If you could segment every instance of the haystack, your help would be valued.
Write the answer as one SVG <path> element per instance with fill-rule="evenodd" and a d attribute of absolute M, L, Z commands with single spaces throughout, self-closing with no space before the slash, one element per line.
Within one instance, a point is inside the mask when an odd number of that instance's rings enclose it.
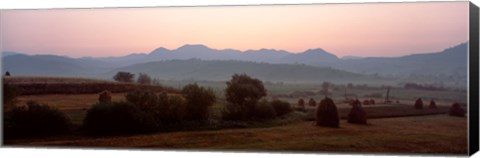
<path fill-rule="evenodd" d="M 104 91 L 99 94 L 99 99 L 98 99 L 100 103 L 110 103 L 111 101 L 111 92 L 107 90 Z"/>
<path fill-rule="evenodd" d="M 415 105 L 414 105 L 416 109 L 423 109 L 423 102 L 421 98 L 418 98 L 415 103 Z"/>
<path fill-rule="evenodd" d="M 321 101 L 317 109 L 317 126 L 334 127 L 339 127 L 339 120 L 337 108 L 335 104 L 332 99 L 331 99 L 327 97 Z"/>
<path fill-rule="evenodd" d="M 453 103 L 449 110 L 449 115 L 452 116 L 464 117 L 465 116 L 465 112 L 467 112 L 457 103 Z"/>
<path fill-rule="evenodd" d="M 349 123 L 358 124 L 367 124 L 367 121 L 366 114 L 361 105 L 360 101 L 356 100 L 354 103 L 354 104 L 348 115 L 348 121 Z"/>

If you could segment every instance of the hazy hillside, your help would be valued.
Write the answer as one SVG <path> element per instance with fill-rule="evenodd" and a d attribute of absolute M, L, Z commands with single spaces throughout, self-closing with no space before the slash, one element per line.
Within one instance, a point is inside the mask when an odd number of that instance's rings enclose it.
<path fill-rule="evenodd" d="M 467 73 L 467 42 L 438 52 L 423 54 L 416 54 L 399 57 L 345 57 L 341 59 L 334 55 L 322 49 L 311 49 L 301 53 L 290 53 L 282 50 L 266 49 L 241 51 L 232 49 L 218 50 L 209 48 L 203 45 L 186 45 L 174 50 L 170 50 L 163 48 L 158 48 L 147 54 L 137 53 L 119 57 L 112 57 L 94 58 L 90 57 L 78 58 L 50 55 L 26 55 L 10 52 L 3 52 L 3 73 L 7 70 L 14 75 L 75 76 L 96 77 L 111 78 L 112 73 L 119 70 L 127 70 L 135 73 L 142 72 L 152 74 L 163 79 L 169 79 L 224 80 L 234 73 L 246 72 L 253 75 L 257 75 L 265 79 L 279 81 L 308 82 L 320 80 L 337 80 L 341 78 L 341 74 L 346 74 L 345 80 L 354 80 L 358 77 L 348 78 L 348 74 L 365 74 L 391 78 L 400 82 L 416 82 L 433 83 L 441 85 L 461 87 L 466 85 Z M 204 60 L 191 60 L 192 58 Z M 325 77 L 326 73 L 332 73 Z"/>
<path fill-rule="evenodd" d="M 467 53 L 468 44 L 464 43 L 444 50 L 440 52 L 424 54 L 416 54 L 399 57 L 373 57 L 349 60 L 334 63 L 330 66 L 337 68 L 353 72 L 364 73 L 375 73 L 387 75 L 443 75 L 466 75 L 467 59 Z"/>
<path fill-rule="evenodd" d="M 296 64 L 278 64 L 260 63 L 240 61 L 208 61 L 196 59 L 192 59 L 188 60 L 173 60 L 157 62 L 152 62 L 123 67 L 102 75 L 105 77 L 112 76 L 119 71 L 126 71 L 134 73 L 139 73 L 141 72 L 149 74 L 154 77 L 160 78 L 166 80 L 199 80 L 222 81 L 229 80 L 234 73 L 246 73 L 257 78 L 268 81 L 278 81 L 299 83 L 303 82 L 314 83 L 320 83 L 324 81 L 338 82 L 349 81 L 351 82 L 360 81 L 374 80 L 374 77 L 357 74 L 330 68 L 322 68 L 311 66 Z"/>
<path fill-rule="evenodd" d="M 76 59 L 67 57 L 51 55 L 34 55 L 34 56 L 19 54 L 4 57 L 2 63 L 2 73 L 9 71 L 12 75 L 35 76 L 83 76 L 85 75 L 103 72 L 110 70 L 107 65 L 99 61 L 92 59 Z"/>

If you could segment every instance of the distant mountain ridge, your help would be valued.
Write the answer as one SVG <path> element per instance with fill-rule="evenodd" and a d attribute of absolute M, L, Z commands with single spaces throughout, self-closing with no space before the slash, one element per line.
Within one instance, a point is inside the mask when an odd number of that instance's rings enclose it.
<path fill-rule="evenodd" d="M 193 59 L 191 58 L 206 60 L 230 60 L 249 61 L 273 63 L 296 63 L 317 62 L 312 60 L 322 61 L 325 59 L 339 60 L 336 56 L 319 48 L 317 49 L 310 49 L 301 53 L 294 53 L 281 50 L 269 49 L 265 49 L 241 51 L 233 49 L 227 49 L 219 50 L 210 48 L 204 45 L 194 44 L 187 44 L 173 50 L 160 47 L 147 54 L 131 54 L 126 56 L 97 58 L 98 60 L 120 66 L 126 66 L 139 63 L 151 62 L 152 61 L 180 60 Z M 290 59 L 296 59 L 293 61 Z"/>
<path fill-rule="evenodd" d="M 2 52 L 3 60 L 3 73 L 8 70 L 14 75 L 35 75 L 58 76 L 91 76 L 95 77 L 116 70 L 122 70 L 127 67 L 144 64 L 151 62 L 162 62 L 175 65 L 175 62 L 179 63 L 183 60 L 197 59 L 205 61 L 198 63 L 209 63 L 207 61 L 211 61 L 221 67 L 217 61 L 225 61 L 221 63 L 243 61 L 255 66 L 256 63 L 275 64 L 281 64 L 273 66 L 283 67 L 285 64 L 295 67 L 295 65 L 303 65 L 320 68 L 329 68 L 358 74 L 369 75 L 373 75 L 382 77 L 399 78 L 413 82 L 422 81 L 443 83 L 448 82 L 460 85 L 466 83 L 467 73 L 468 43 L 463 43 L 438 52 L 422 54 L 415 54 L 398 57 L 367 57 L 339 58 L 335 55 L 319 48 L 315 49 L 310 49 L 301 53 L 291 53 L 283 50 L 267 49 L 241 51 L 232 49 L 215 50 L 203 45 L 185 45 L 174 50 L 165 49 L 161 47 L 154 50 L 148 54 L 137 53 L 119 57 L 110 57 L 94 58 L 90 57 L 78 58 L 72 58 L 63 56 L 47 55 L 27 55 L 19 53 Z M 276 73 L 284 70 L 270 68 L 271 73 Z M 135 73 L 146 71 L 142 69 L 135 69 Z M 237 72 L 232 66 L 230 72 Z M 285 69 L 293 70 L 284 66 Z M 177 69 L 175 66 L 170 68 Z M 163 78 L 168 76 L 161 75 Z"/>

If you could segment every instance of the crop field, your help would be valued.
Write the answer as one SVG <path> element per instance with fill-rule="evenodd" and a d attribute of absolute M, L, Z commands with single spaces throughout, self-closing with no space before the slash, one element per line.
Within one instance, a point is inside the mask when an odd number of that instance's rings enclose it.
<path fill-rule="evenodd" d="M 166 91 L 171 93 L 175 93 L 177 91 L 173 88 L 160 86 L 161 85 L 142 85 L 130 83 L 124 83 L 105 80 L 78 78 L 47 77 L 3 77 L 4 84 L 13 85 L 17 87 L 22 95 L 33 95 L 56 94 L 86 94 L 99 93 L 105 90 L 118 93 L 132 91 L 136 89 L 147 89 L 158 92 L 161 91 Z"/>
<path fill-rule="evenodd" d="M 455 154 L 455 155 L 467 153 L 467 118 L 450 117 L 446 115 L 433 115 L 429 116 L 423 116 L 392 118 L 374 119 L 369 120 L 369 124 L 365 126 L 349 124 L 342 120 L 340 128 L 315 127 L 313 122 L 299 122 L 283 126 L 263 128 L 232 129 L 209 131 L 196 131 L 161 133 L 127 136 L 99 137 L 95 138 L 85 137 L 65 137 L 25 140 L 18 140 L 7 143 L 13 146 L 35 146 L 58 147 L 105 148 L 170 149 L 183 150 L 181 149 L 207 150 L 250 151 L 303 152 L 341 152 L 394 153 Z"/>
<path fill-rule="evenodd" d="M 38 93 L 27 94 L 23 93 L 17 97 L 17 105 L 24 105 L 29 101 L 35 101 L 55 108 L 66 114 L 74 125 L 67 133 L 44 137 L 13 139 L 6 140 L 4 144 L 8 146 L 66 147 L 101 148 L 177 149 L 247 151 L 306 152 L 353 152 L 388 153 L 463 154 L 467 152 L 467 117 L 452 117 L 447 114 L 452 103 L 466 100 L 466 92 L 451 90 L 434 91 L 398 88 L 391 88 L 389 96 L 393 103 L 384 104 L 385 94 L 385 88 L 377 87 L 364 87 L 350 88 L 347 93 L 341 86 L 332 88 L 329 95 L 337 106 L 340 120 L 340 128 L 319 127 L 315 125 L 317 107 L 321 99 L 325 97 L 319 90 L 320 85 L 268 84 L 264 87 L 268 90 L 267 100 L 278 99 L 288 102 L 293 109 L 298 108 L 297 101 L 302 98 L 306 102 L 305 111 L 293 111 L 286 115 L 269 120 L 242 122 L 222 122 L 222 113 L 227 103 L 224 93 L 225 82 L 210 82 L 203 86 L 211 88 L 215 91 L 216 101 L 209 109 L 209 120 L 215 123 L 201 127 L 186 127 L 181 130 L 161 131 L 146 134 L 93 136 L 82 133 L 81 128 L 87 111 L 91 106 L 99 101 L 99 90 L 78 92 L 74 85 L 90 85 L 94 87 L 99 84 L 106 84 L 122 89 L 111 93 L 111 101 L 126 101 L 126 96 L 130 89 L 121 86 L 129 85 L 136 89 L 140 87 L 135 84 L 123 84 L 109 81 L 82 79 L 43 78 L 26 77 L 15 80 L 4 80 L 11 84 L 25 86 L 27 90 L 35 84 L 50 85 L 63 84 L 73 87 L 72 93 L 68 93 L 46 89 L 40 89 Z M 368 119 L 367 125 L 358 125 L 347 123 L 347 119 L 352 106 L 345 102 L 345 97 L 359 99 L 360 101 L 373 99 L 377 104 L 362 105 Z M 415 109 L 414 104 L 417 97 L 422 97 L 424 104 L 424 109 Z M 166 85 L 169 95 L 180 95 L 178 89 L 170 88 L 176 86 Z M 438 108 L 428 108 L 430 99 L 435 99 Z M 317 106 L 309 106 L 307 102 L 311 98 L 315 99 Z M 165 87 L 159 85 L 159 91 L 155 91 L 155 96 Z"/>

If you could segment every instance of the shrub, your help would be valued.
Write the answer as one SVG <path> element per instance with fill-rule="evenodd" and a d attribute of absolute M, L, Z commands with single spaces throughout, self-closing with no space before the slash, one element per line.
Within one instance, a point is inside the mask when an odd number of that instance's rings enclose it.
<path fill-rule="evenodd" d="M 136 106 L 140 108 L 141 110 L 146 111 L 151 111 L 157 104 L 158 98 L 154 92 L 146 90 L 136 90 L 132 92 L 129 92 L 126 96 L 126 100 Z"/>
<path fill-rule="evenodd" d="M 111 94 L 111 92 L 107 90 L 104 91 L 99 94 L 99 102 L 103 103 L 107 103 L 111 102 L 111 97 L 112 99 Z"/>
<path fill-rule="evenodd" d="M 154 117 L 156 118 L 157 122 L 159 122 L 163 124 L 173 124 L 178 123 L 184 120 L 186 111 L 186 103 L 185 99 L 180 96 L 176 95 L 172 96 L 168 96 L 166 92 L 163 92 L 159 94 L 159 100 L 157 105 L 155 109 L 154 110 Z"/>
<path fill-rule="evenodd" d="M 253 116 L 253 112 L 258 101 L 262 97 L 266 96 L 266 90 L 263 85 L 262 81 L 251 77 L 245 74 L 234 74 L 231 80 L 227 82 L 227 86 L 225 95 L 226 99 L 230 106 L 242 106 L 238 108 L 231 108 L 229 109 L 242 110 L 246 110 L 240 113 L 246 113 L 247 116 Z"/>
<path fill-rule="evenodd" d="M 357 101 L 354 101 L 352 108 L 349 113 L 348 116 L 348 121 L 349 123 L 358 124 L 367 124 L 367 121 L 366 114 L 361 105 L 360 101 L 356 100 Z"/>
<path fill-rule="evenodd" d="M 63 113 L 56 108 L 52 108 L 45 104 L 40 104 L 32 101 L 28 101 L 26 106 L 17 106 L 10 110 L 5 112 L 4 123 L 5 138 L 27 137 L 38 136 L 44 136 L 59 133 L 68 130 L 71 123 L 69 118 Z"/>
<path fill-rule="evenodd" d="M 207 120 L 209 116 L 208 115 L 208 108 L 214 104 L 216 100 L 216 97 L 212 89 L 208 89 L 197 85 L 198 84 L 190 84 L 185 86 L 182 90 L 182 94 L 186 100 L 186 119 L 190 120 L 194 120 L 198 121 Z"/>
<path fill-rule="evenodd" d="M 315 107 L 317 103 L 316 102 L 313 98 L 310 98 L 308 104 L 309 106 L 314 107 Z"/>
<path fill-rule="evenodd" d="M 277 115 L 274 108 L 267 100 L 261 100 L 255 108 L 255 117 L 261 119 L 272 119 L 276 117 Z"/>
<path fill-rule="evenodd" d="M 270 103 L 271 105 L 274 109 L 276 114 L 278 115 L 276 116 L 282 116 L 292 111 L 290 104 L 290 103 L 283 101 L 278 100 L 274 100 Z"/>
<path fill-rule="evenodd" d="M 246 107 L 244 106 L 237 105 L 230 103 L 227 102 L 222 110 L 222 120 L 237 121 L 249 119 L 249 115 L 247 114 L 247 110 L 243 109 Z"/>
<path fill-rule="evenodd" d="M 466 112 L 460 105 L 461 104 L 455 103 L 453 103 L 449 110 L 449 115 L 452 116 L 464 117 Z"/>
<path fill-rule="evenodd" d="M 15 86 L 8 84 L 3 84 L 3 103 L 5 106 L 5 110 L 8 110 L 14 107 L 17 102 L 17 97 L 18 97 L 20 93 L 19 89 Z"/>
<path fill-rule="evenodd" d="M 430 101 L 429 108 L 435 108 L 433 109 L 437 108 L 436 103 L 433 99 Z"/>
<path fill-rule="evenodd" d="M 88 109 L 85 117 L 83 121 L 83 129 L 92 134 L 121 134 L 140 133 L 151 132 L 157 129 L 157 125 L 152 115 L 145 112 L 141 110 L 136 106 L 131 103 L 127 102 L 113 102 L 109 103 L 99 103 L 95 104 L 89 109 Z"/>
<path fill-rule="evenodd" d="M 339 127 L 339 121 L 338 112 L 335 104 L 332 99 L 331 99 L 327 97 L 321 101 L 320 104 L 317 109 L 317 126 L 335 127 Z"/>
<path fill-rule="evenodd" d="M 120 82 L 125 82 L 129 83 L 133 82 L 134 74 L 127 72 L 119 72 L 115 75 L 114 75 L 113 79 Z"/>
<path fill-rule="evenodd" d="M 423 102 L 421 98 L 418 98 L 415 103 L 415 105 L 414 105 L 416 109 L 423 109 Z"/>

